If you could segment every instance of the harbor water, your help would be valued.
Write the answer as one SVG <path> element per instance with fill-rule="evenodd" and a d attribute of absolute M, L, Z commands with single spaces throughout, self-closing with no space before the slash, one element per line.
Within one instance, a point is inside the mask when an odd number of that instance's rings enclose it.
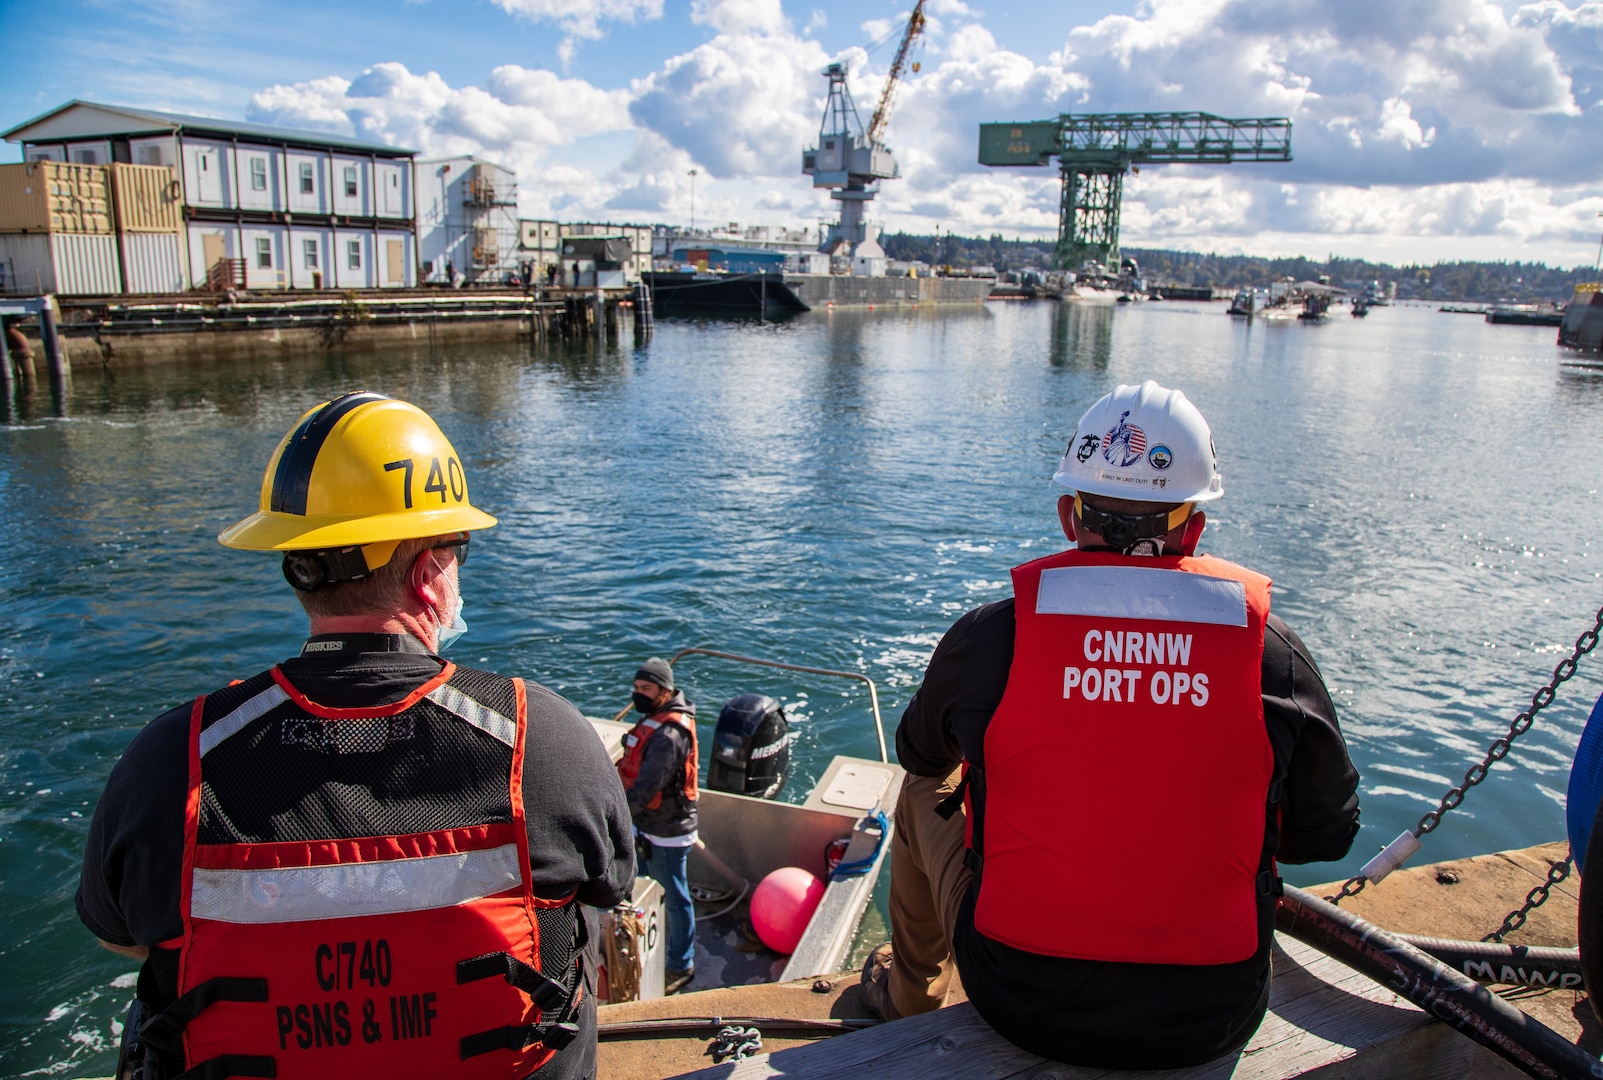
<path fill-rule="evenodd" d="M 108 770 L 139 727 L 164 709 L 295 652 L 305 623 L 273 557 L 222 549 L 215 534 L 254 508 L 263 467 L 277 440 L 306 407 L 350 389 L 375 389 L 416 402 L 435 416 L 465 459 L 474 500 L 502 521 L 477 539 L 463 578 L 468 629 L 452 658 L 541 681 L 596 716 L 623 708 L 638 661 L 691 645 L 866 674 L 878 683 L 889 736 L 941 632 L 967 608 L 1008 595 L 1008 568 L 1062 547 L 1050 476 L 1081 411 L 1115 384 L 1151 378 L 1185 389 L 1214 426 L 1226 496 L 1209 511 L 1204 549 L 1272 575 L 1276 607 L 1321 665 L 1362 776 L 1363 828 L 1347 861 L 1284 870 L 1299 885 L 1344 877 L 1433 806 L 1529 701 L 1603 603 L 1603 375 L 1565 366 L 1551 328 L 1491 327 L 1476 319 L 1396 306 L 1316 325 L 1236 321 L 1217 304 L 993 304 L 946 310 L 811 313 L 783 323 L 661 320 L 648 346 L 496 344 L 77 372 L 62 416 L 43 389 L 0 428 L 0 492 L 12 545 L 0 566 L 8 617 L 0 627 L 0 1075 L 109 1075 L 133 964 L 96 948 L 72 907 L 83 837 Z M 1591 657 L 1504 761 L 1429 838 L 1416 863 L 1560 839 L 1568 762 L 1603 680 L 1603 657 Z M 754 690 L 781 698 L 799 734 L 787 799 L 801 799 L 833 754 L 878 755 L 865 693 L 850 683 L 692 657 L 678 671 L 709 730 L 722 700 Z M 1130 888 L 1166 888 L 1163 836 L 1129 836 Z"/>

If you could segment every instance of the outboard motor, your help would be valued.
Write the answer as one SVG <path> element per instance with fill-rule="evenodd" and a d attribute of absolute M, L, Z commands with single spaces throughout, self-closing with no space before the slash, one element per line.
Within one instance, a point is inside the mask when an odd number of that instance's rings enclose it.
<path fill-rule="evenodd" d="M 787 720 L 780 704 L 772 698 L 762 694 L 743 694 L 730 700 L 722 707 L 715 731 L 706 785 L 709 789 L 768 799 L 775 798 L 782 788 L 788 773 L 790 744 Z"/>

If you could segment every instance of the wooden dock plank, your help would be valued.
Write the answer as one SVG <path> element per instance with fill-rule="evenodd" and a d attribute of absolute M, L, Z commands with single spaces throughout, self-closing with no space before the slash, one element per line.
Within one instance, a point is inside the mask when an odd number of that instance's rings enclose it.
<path fill-rule="evenodd" d="M 686 1074 L 684 1080 L 813 1080 L 853 1073 L 889 1080 L 1094 1080 L 1159 1076 L 1175 1080 L 1278 1080 L 1299 1076 L 1407 1077 L 1464 1076 L 1470 1059 L 1458 1051 L 1459 1042 L 1473 1052 L 1474 1046 L 1440 1025 L 1404 999 L 1301 942 L 1281 936 L 1276 952 L 1270 1012 L 1246 1048 L 1235 1055 L 1193 1068 L 1155 1072 L 1130 1072 L 1062 1065 L 1025 1052 L 995 1034 L 968 1003 L 872 1029 Z"/>

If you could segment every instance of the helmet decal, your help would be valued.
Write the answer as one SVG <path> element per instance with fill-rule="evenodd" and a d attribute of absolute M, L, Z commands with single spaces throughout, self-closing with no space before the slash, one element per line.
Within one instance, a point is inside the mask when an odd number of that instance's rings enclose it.
<path fill-rule="evenodd" d="M 1104 435 L 1102 442 L 1102 455 L 1109 463 L 1119 467 L 1127 467 L 1141 460 L 1146 452 L 1146 437 L 1142 428 L 1126 422 L 1131 410 L 1126 410 L 1121 414 L 1118 424 Z"/>
<path fill-rule="evenodd" d="M 281 456 L 274 476 L 270 507 L 273 511 L 302 516 L 306 515 L 311 473 L 319 453 L 336 423 L 354 409 L 370 402 L 389 400 L 386 395 L 368 392 L 352 392 L 330 401 L 307 418 L 290 437 Z"/>
<path fill-rule="evenodd" d="M 1052 479 L 1072 491 L 1140 501 L 1204 503 L 1223 497 L 1210 428 L 1203 416 L 1181 391 L 1165 388 L 1149 379 L 1140 385 L 1121 385 L 1092 404 L 1079 419 Z"/>

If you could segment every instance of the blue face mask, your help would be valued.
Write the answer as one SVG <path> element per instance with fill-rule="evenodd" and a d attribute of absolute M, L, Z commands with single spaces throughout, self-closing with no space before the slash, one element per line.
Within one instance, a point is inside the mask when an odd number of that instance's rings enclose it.
<path fill-rule="evenodd" d="M 465 601 L 458 589 L 453 607 L 454 613 L 449 623 L 440 625 L 436 631 L 436 652 L 443 652 L 459 639 L 468 628 L 463 616 Z"/>
<path fill-rule="evenodd" d="M 447 626 L 442 626 L 437 629 L 437 651 L 443 652 L 459 639 L 467 630 L 467 625 L 462 616 L 462 606 L 459 602 L 457 612 L 451 624 Z"/>

